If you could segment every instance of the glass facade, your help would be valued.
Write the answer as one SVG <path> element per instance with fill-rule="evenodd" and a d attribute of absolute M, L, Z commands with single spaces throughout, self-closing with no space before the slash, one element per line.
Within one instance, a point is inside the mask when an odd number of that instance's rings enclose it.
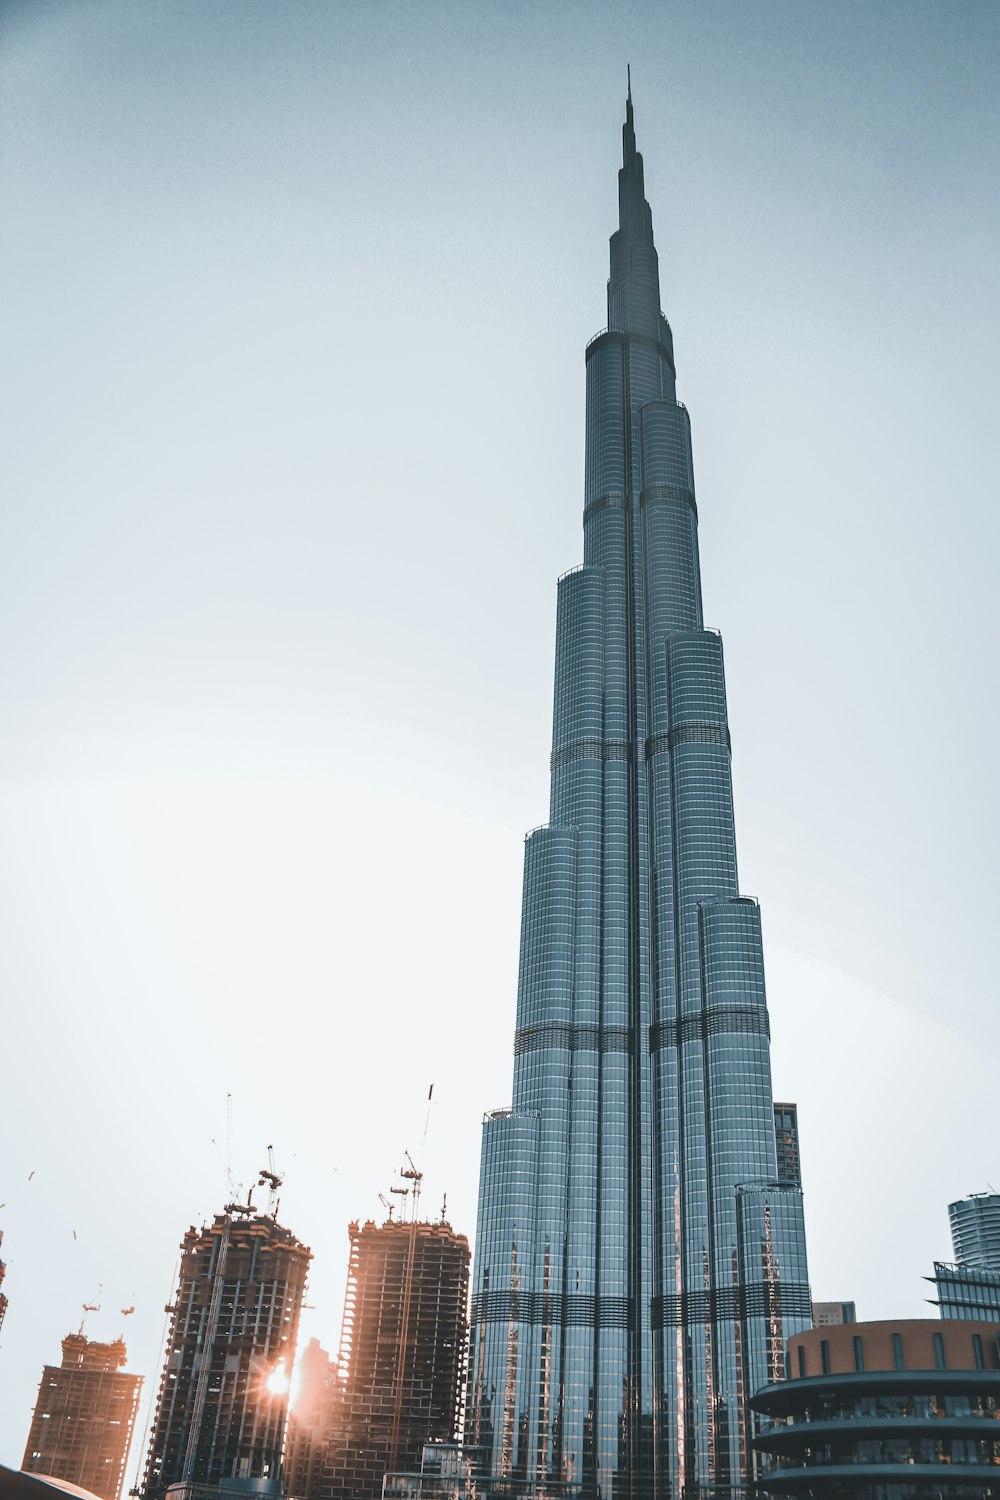
<path fill-rule="evenodd" d="M 558 581 L 550 824 L 527 836 L 512 1108 L 487 1115 L 483 1137 L 466 1438 L 499 1488 L 666 1500 L 732 1500 L 749 1492 L 749 1395 L 782 1370 L 784 1340 L 811 1322 L 800 1187 L 778 1177 L 759 910 L 738 888 L 722 641 L 703 622 L 690 423 L 676 395 L 672 334 L 660 308 L 658 265 L 629 98 L 608 295 L 608 327 L 587 345 L 584 563 Z"/>
<path fill-rule="evenodd" d="M 986 1192 L 949 1204 L 949 1216 L 955 1259 L 960 1264 L 1000 1273 L 1000 1194 Z"/>
<path fill-rule="evenodd" d="M 985 1318 L 1000 1321 L 1000 1271 L 993 1271 L 966 1265 L 935 1262 L 933 1281 L 937 1294 L 936 1300 L 941 1317 L 969 1321 L 979 1321 Z"/>
<path fill-rule="evenodd" d="M 777 1159 L 777 1173 L 779 1181 L 801 1185 L 801 1170 L 797 1107 L 794 1103 L 780 1102 L 775 1101 L 774 1107 Z"/>

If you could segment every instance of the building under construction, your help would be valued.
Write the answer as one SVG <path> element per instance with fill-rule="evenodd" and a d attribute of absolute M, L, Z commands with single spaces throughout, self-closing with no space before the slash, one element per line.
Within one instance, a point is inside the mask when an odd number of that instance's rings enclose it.
<path fill-rule="evenodd" d="M 288 1391 L 311 1252 L 271 1215 L 260 1214 L 249 1205 L 232 1204 L 207 1227 L 189 1229 L 183 1241 L 177 1290 L 171 1307 L 165 1358 L 142 1489 L 148 1500 L 156 1500 L 174 1485 L 170 1500 L 192 1500 L 206 1489 L 224 1491 L 231 1479 L 235 1488 L 279 1491 L 288 1406 Z"/>
<path fill-rule="evenodd" d="M 350 1225 L 350 1259 L 338 1371 L 339 1383 L 338 1407 L 318 1495 L 324 1500 L 377 1500 L 385 1473 L 418 1468 L 424 1443 L 433 1440 L 452 1442 L 457 1438 L 467 1341 L 467 1307 L 470 1253 L 467 1239 L 445 1222 L 394 1222 L 391 1218 L 379 1226 L 372 1222 Z"/>
<path fill-rule="evenodd" d="M 284 1462 L 284 1488 L 288 1495 L 294 1497 L 311 1497 L 319 1494 L 327 1442 L 335 1429 L 339 1407 L 339 1386 L 336 1363 L 315 1337 L 308 1343 L 299 1360 L 296 1380 L 297 1392 L 289 1416 Z"/>
<path fill-rule="evenodd" d="M 62 1339 L 62 1365 L 44 1367 L 22 1466 L 24 1471 L 70 1482 L 106 1500 L 119 1500 L 139 1399 L 142 1376 L 123 1372 L 127 1349 L 122 1338 L 108 1344 L 86 1339 L 82 1331 Z"/>

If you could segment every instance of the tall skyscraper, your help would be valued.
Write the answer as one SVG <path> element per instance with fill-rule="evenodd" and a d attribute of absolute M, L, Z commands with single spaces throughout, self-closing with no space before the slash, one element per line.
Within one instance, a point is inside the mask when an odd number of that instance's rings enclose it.
<path fill-rule="evenodd" d="M 959 1264 L 1000 1273 L 1000 1193 L 982 1192 L 950 1204 L 948 1209 L 955 1260 Z"/>
<path fill-rule="evenodd" d="M 800 1187 L 778 1180 L 759 910 L 738 890 L 722 642 L 703 620 L 689 418 L 676 396 L 673 339 L 660 307 L 658 263 L 628 97 L 617 231 L 612 235 L 607 327 L 588 343 L 583 564 L 559 579 L 550 821 L 527 839 L 512 1106 L 489 1114 L 483 1128 L 466 1442 L 486 1449 L 491 1473 L 540 1493 L 562 1483 L 584 1495 L 729 1500 L 745 1494 L 750 1462 L 749 1397 L 784 1369 L 784 1340 L 811 1324 Z"/>
<path fill-rule="evenodd" d="M 973 1195 L 948 1205 L 955 1263 L 935 1263 L 933 1280 L 937 1295 L 935 1299 L 942 1318 L 973 1320 L 988 1318 L 1000 1319 L 1000 1195 L 990 1192 Z"/>
<path fill-rule="evenodd" d="M 143 1377 L 125 1372 L 126 1347 L 122 1339 L 109 1343 L 90 1341 L 81 1332 L 62 1339 L 62 1365 L 44 1367 L 22 1464 L 23 1471 L 47 1476 L 80 1486 L 105 1500 L 120 1500 Z"/>
<path fill-rule="evenodd" d="M 200 1230 L 191 1227 L 183 1238 L 177 1290 L 172 1304 L 166 1354 L 145 1470 L 144 1496 L 161 1497 L 172 1484 L 180 1486 L 171 1500 L 186 1500 L 208 1487 L 224 1490 L 229 1480 L 279 1483 L 287 1417 L 289 1380 L 294 1360 L 299 1320 L 311 1252 L 273 1218 L 235 1203 Z"/>
<path fill-rule="evenodd" d="M 467 1342 L 467 1311 L 470 1252 L 467 1237 L 456 1234 L 448 1223 L 390 1221 L 350 1225 L 351 1248 L 339 1364 L 342 1390 L 319 1495 L 337 1500 L 374 1500 L 381 1495 L 386 1472 L 419 1470 L 423 1445 L 430 1441 L 453 1442 L 458 1434 Z"/>

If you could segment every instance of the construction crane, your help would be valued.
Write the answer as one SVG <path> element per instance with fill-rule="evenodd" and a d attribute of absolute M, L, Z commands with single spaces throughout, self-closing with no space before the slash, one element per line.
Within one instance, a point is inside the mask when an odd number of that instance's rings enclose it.
<path fill-rule="evenodd" d="M 252 1201 L 253 1188 L 248 1193 L 248 1198 L 246 1204 L 240 1202 L 234 1201 L 224 1205 L 224 1210 L 227 1215 L 246 1216 L 251 1216 L 257 1213 Z"/>
<path fill-rule="evenodd" d="M 399 1174 L 402 1179 L 413 1183 L 412 1193 L 413 1197 L 413 1220 L 417 1221 L 418 1215 L 419 1202 L 423 1173 L 415 1165 L 409 1151 L 405 1151 L 404 1155 L 408 1166 L 401 1169 Z"/>
<path fill-rule="evenodd" d="M 94 1302 L 82 1304 L 83 1315 L 78 1332 L 82 1336 L 88 1312 L 100 1312 L 101 1306 L 99 1299 L 103 1288 L 103 1284 L 99 1284 Z"/>
<path fill-rule="evenodd" d="M 278 1205 L 279 1207 L 278 1191 L 282 1185 L 283 1179 L 275 1170 L 273 1146 L 269 1143 L 267 1147 L 268 1159 L 268 1166 L 259 1170 L 258 1186 L 267 1186 L 269 1195 L 268 1200 L 267 1216 L 276 1220 Z"/>
<path fill-rule="evenodd" d="M 404 1390 L 406 1353 L 409 1346 L 409 1330 L 415 1259 L 415 1253 L 420 1193 L 423 1174 L 416 1166 L 408 1149 L 404 1153 L 406 1165 L 400 1169 L 399 1176 L 413 1187 L 394 1187 L 389 1190 L 404 1197 L 412 1194 L 412 1211 L 410 1217 L 399 1338 L 400 1362 L 396 1377 L 394 1406 L 389 1451 L 389 1472 L 395 1471 L 397 1463 Z M 428 1101 L 433 1090 L 432 1084 Z"/>
<path fill-rule="evenodd" d="M 395 1205 L 388 1200 L 383 1193 L 379 1193 L 378 1198 L 387 1212 L 388 1219 L 391 1221 L 393 1216 Z"/>

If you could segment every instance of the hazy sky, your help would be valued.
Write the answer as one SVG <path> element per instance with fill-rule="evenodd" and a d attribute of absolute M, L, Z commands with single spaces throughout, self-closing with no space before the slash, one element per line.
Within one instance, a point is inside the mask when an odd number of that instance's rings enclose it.
<path fill-rule="evenodd" d="M 998 822 L 996 637 L 1000 7 L 974 1 L 338 4 L 331 0 L 4 0 L 0 10 L 0 486 L 0 956 L 4 985 L 0 1223 L 11 1305 L 0 1343 L 0 1461 L 19 1465 L 40 1370 L 94 1299 L 88 1334 L 125 1337 L 151 1392 L 180 1235 L 227 1200 L 226 1099 L 232 1093 L 232 1176 L 248 1186 L 272 1141 L 286 1176 L 281 1216 L 316 1252 L 304 1332 L 337 1347 L 350 1218 L 376 1214 L 406 1147 L 426 1166 L 428 1203 L 472 1236 L 482 1110 L 509 1102 L 523 833 L 546 816 L 556 575 L 581 559 L 584 343 L 602 324 L 627 60 L 683 400 L 692 412 L 707 618 L 726 638 L 742 889 L 762 899 L 777 1095 L 799 1101 L 812 1282 L 817 1298 L 856 1298 L 861 1316 L 921 1315 L 932 1258 L 949 1256 L 946 1202 L 1000 1178 L 996 1107 L 1000 1036 L 994 969 Z"/>

